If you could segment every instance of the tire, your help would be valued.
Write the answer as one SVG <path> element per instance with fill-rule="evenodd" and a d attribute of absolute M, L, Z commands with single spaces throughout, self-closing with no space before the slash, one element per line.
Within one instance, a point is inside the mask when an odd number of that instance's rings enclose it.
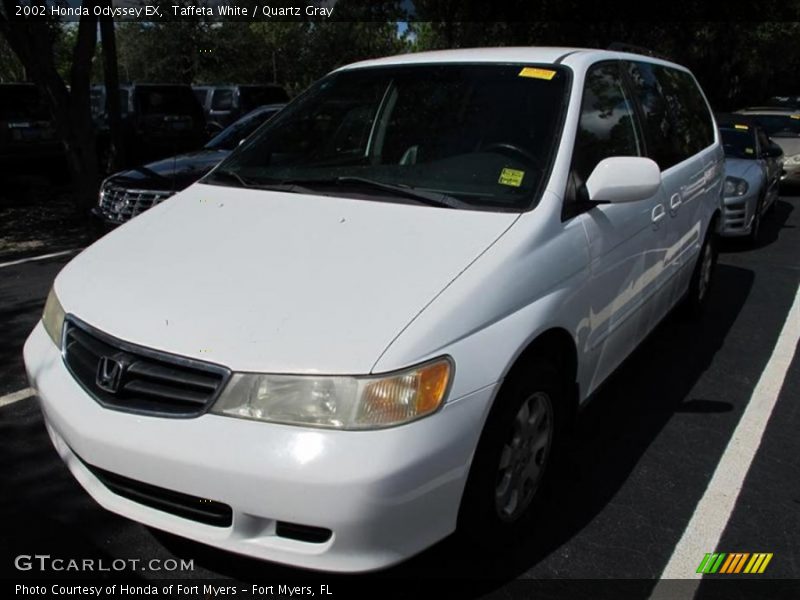
<path fill-rule="evenodd" d="M 487 420 L 473 460 L 459 512 L 458 529 L 460 534 L 483 545 L 487 543 L 505 543 L 524 533 L 540 507 L 551 477 L 553 461 L 561 441 L 566 386 L 554 363 L 547 359 L 535 358 L 523 369 L 507 379 Z"/>
<path fill-rule="evenodd" d="M 695 266 L 687 293 L 685 304 L 689 316 L 695 317 L 701 315 L 705 310 L 708 300 L 709 291 L 713 282 L 714 271 L 716 266 L 718 250 L 717 245 L 717 236 L 715 230 L 715 224 L 713 221 L 708 229 Z"/>

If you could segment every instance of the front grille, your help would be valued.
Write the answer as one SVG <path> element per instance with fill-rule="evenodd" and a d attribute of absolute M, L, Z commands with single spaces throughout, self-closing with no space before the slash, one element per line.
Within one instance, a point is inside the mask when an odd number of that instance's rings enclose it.
<path fill-rule="evenodd" d="M 744 229 L 746 225 L 746 201 L 733 204 L 727 204 L 724 208 L 724 221 L 726 229 Z"/>
<path fill-rule="evenodd" d="M 158 416 L 179 417 L 193 417 L 205 412 L 216 399 L 230 375 L 229 371 L 223 367 L 158 352 L 123 342 L 96 330 L 70 316 L 66 322 L 63 343 L 64 360 L 71 373 L 87 392 L 102 405 L 111 409 Z"/>
<path fill-rule="evenodd" d="M 232 523 L 232 508 L 226 504 L 163 488 L 128 478 L 90 465 L 81 459 L 81 461 L 94 476 L 113 493 L 133 501 L 161 511 L 209 525 L 220 527 L 230 527 Z"/>
<path fill-rule="evenodd" d="M 119 223 L 125 222 L 154 206 L 173 195 L 173 191 L 143 190 L 129 189 L 114 185 L 108 184 L 103 187 L 100 197 L 99 208 L 101 212 L 107 219 Z"/>

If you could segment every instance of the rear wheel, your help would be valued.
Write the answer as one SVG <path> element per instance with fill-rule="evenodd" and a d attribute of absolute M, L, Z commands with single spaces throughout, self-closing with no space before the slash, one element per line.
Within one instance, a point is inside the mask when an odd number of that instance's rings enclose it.
<path fill-rule="evenodd" d="M 556 448 L 560 440 L 560 428 L 564 397 L 564 386 L 555 364 L 545 359 L 536 359 L 506 382 L 487 421 L 472 464 L 459 515 L 459 531 L 476 540 L 503 542 L 521 533 L 540 507 L 545 487 L 548 481 Z"/>
<path fill-rule="evenodd" d="M 705 308 L 712 283 L 717 259 L 717 238 L 713 221 L 709 227 L 692 276 L 686 299 L 686 307 L 690 315 L 695 316 L 701 314 Z"/>

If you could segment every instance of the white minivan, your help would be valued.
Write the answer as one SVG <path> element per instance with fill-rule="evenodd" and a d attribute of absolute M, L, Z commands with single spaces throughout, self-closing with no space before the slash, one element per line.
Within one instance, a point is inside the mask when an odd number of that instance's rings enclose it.
<path fill-rule="evenodd" d="M 25 363 L 54 445 L 76 478 L 103 507 L 142 523 L 224 549 L 277 562 L 330 571 L 369 571 L 403 561 L 460 528 L 487 539 L 503 539 L 536 513 L 556 447 L 573 415 L 668 312 L 681 302 L 698 309 L 706 299 L 716 258 L 715 237 L 721 204 L 724 157 L 711 111 L 693 76 L 683 67 L 651 57 L 619 52 L 557 48 L 488 48 L 414 54 L 364 62 L 339 69 L 319 81 L 255 133 L 204 179 L 96 242 L 68 264 L 55 280 L 42 318 L 25 344 Z"/>

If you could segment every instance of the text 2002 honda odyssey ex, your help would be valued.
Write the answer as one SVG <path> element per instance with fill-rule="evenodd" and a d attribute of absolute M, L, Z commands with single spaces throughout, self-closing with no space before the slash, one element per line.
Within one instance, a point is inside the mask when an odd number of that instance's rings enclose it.
<path fill-rule="evenodd" d="M 77 479 L 102 506 L 143 523 L 234 552 L 305 567 L 339 571 L 369 571 L 406 559 L 461 527 L 493 539 L 505 537 L 536 509 L 553 451 L 570 416 L 676 304 L 703 305 L 715 262 L 715 229 L 720 206 L 723 156 L 710 109 L 693 76 L 679 65 L 628 53 L 552 48 L 507 48 L 447 51 L 369 61 L 339 69 L 312 86 L 201 181 L 95 243 L 68 264 L 56 279 L 41 321 L 27 340 L 24 358 L 54 445 Z"/>

